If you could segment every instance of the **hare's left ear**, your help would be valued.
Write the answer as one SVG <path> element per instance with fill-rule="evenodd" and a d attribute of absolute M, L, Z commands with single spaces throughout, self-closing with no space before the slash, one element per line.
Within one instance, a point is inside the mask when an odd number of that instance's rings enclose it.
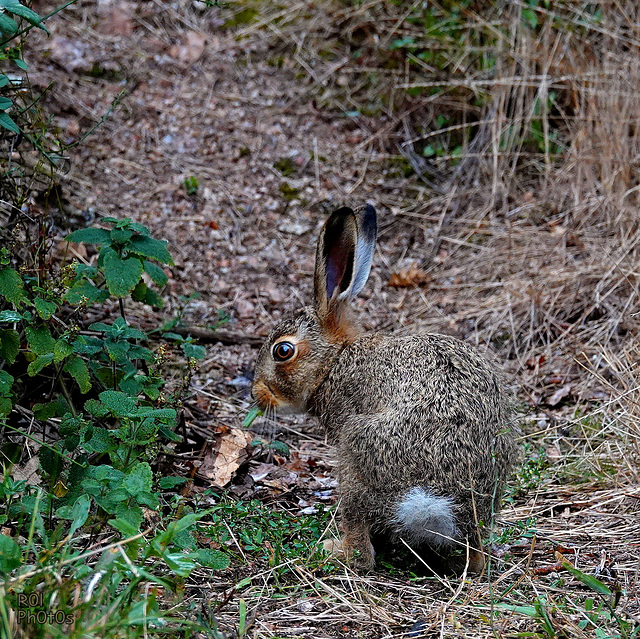
<path fill-rule="evenodd" d="M 314 280 L 315 307 L 320 316 L 325 316 L 331 306 L 337 310 L 344 304 L 351 300 L 364 286 L 368 277 L 374 252 L 377 231 L 376 212 L 373 206 L 368 204 L 354 211 L 348 207 L 343 207 L 333 212 L 325 224 L 318 240 Z"/>

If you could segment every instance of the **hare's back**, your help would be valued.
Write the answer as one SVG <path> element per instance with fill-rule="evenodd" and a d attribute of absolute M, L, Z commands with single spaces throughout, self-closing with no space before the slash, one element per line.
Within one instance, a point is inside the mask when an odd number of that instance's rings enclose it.
<path fill-rule="evenodd" d="M 490 363 L 466 343 L 452 337 L 434 334 L 395 337 L 376 334 L 359 339 L 343 351 L 333 367 L 326 384 L 325 401 L 330 403 L 325 407 L 333 413 L 361 414 L 385 412 L 390 409 L 404 412 L 417 410 L 427 416 L 438 416 L 438 421 L 449 418 L 467 421 L 488 421 L 500 420 L 507 401 L 498 375 Z"/>

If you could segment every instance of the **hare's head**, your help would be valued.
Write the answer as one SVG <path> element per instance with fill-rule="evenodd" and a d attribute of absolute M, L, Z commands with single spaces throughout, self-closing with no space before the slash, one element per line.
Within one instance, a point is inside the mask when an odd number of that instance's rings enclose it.
<path fill-rule="evenodd" d="M 370 204 L 354 210 L 345 206 L 333 212 L 325 224 L 318 239 L 314 279 L 314 306 L 304 308 L 280 323 L 274 328 L 262 347 L 258 356 L 252 392 L 260 407 L 298 412 L 307 410 L 309 400 L 329 371 L 332 362 L 342 349 L 359 337 L 359 330 L 351 318 L 350 301 L 362 289 L 368 277 L 376 241 L 376 211 Z"/>

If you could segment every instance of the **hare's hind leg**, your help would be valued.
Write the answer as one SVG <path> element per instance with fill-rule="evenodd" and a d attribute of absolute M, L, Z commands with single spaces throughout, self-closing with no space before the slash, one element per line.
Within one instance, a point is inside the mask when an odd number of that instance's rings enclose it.
<path fill-rule="evenodd" d="M 360 521 L 356 522 L 352 521 L 343 521 L 344 535 L 342 542 L 342 549 L 348 561 L 356 570 L 363 571 L 373 570 L 375 566 L 375 552 L 370 537 L 370 528 L 368 523 Z"/>

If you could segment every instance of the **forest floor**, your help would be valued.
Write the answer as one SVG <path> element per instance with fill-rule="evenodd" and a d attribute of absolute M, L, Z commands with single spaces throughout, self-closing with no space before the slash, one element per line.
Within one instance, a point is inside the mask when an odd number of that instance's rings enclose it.
<path fill-rule="evenodd" d="M 34 88 L 47 90 L 44 105 L 63 139 L 75 140 L 108 115 L 70 154 L 70 170 L 63 180 L 61 205 L 86 217 L 129 217 L 148 226 L 155 237 L 168 239 L 175 262 L 166 294 L 170 304 L 160 312 L 127 310 L 145 328 L 155 327 L 180 311 L 182 326 L 217 326 L 222 319 L 231 343 L 207 343 L 207 355 L 193 379 L 194 398 L 187 406 L 187 423 L 205 439 L 241 426 L 250 404 L 248 392 L 256 348 L 242 338 L 264 336 L 279 318 L 311 300 L 315 239 L 327 212 L 341 203 L 369 201 L 379 209 L 380 236 L 369 283 L 355 305 L 365 329 L 399 333 L 437 331 L 469 341 L 501 363 L 518 395 L 522 409 L 524 463 L 497 523 L 492 571 L 476 579 L 415 579 L 383 569 L 372 575 L 358 576 L 346 569 L 319 577 L 298 561 L 282 586 L 272 567 L 235 566 L 209 580 L 186 583 L 186 596 L 208 600 L 222 629 L 238 628 L 239 599 L 246 601 L 250 623 L 244 632 L 253 637 L 372 637 L 411 636 L 484 637 L 556 630 L 563 636 L 593 637 L 596 627 L 614 628 L 608 636 L 622 636 L 616 613 L 632 624 L 640 619 L 640 484 L 637 468 L 639 426 L 620 405 L 607 367 L 623 374 L 590 337 L 570 332 L 571 316 L 554 317 L 555 295 L 578 298 L 594 290 L 621 255 L 615 252 L 594 266 L 593 257 L 607 236 L 578 226 L 568 230 L 561 214 L 525 191 L 522 201 L 496 204 L 470 197 L 455 221 L 444 220 L 425 188 L 399 174 L 379 141 L 389 121 L 385 116 L 348 116 L 317 106 L 312 84 L 301 79 L 295 65 L 272 55 L 267 39 L 249 28 L 241 39 L 223 23 L 228 18 L 221 9 L 145 0 L 137 2 L 78 3 L 47 23 L 51 37 L 38 33 L 27 59 Z M 227 490 L 244 499 L 257 497 L 278 510 L 312 512 L 316 503 L 335 501 L 331 450 L 311 419 L 285 416 L 274 423 L 253 424 L 258 436 L 286 441 L 291 457 L 271 453 L 240 468 Z M 521 319 L 534 304 L 559 337 L 544 344 Z M 615 614 L 610 608 L 587 577 L 595 576 L 621 599 Z M 581 282 L 568 293 L 558 282 Z M 600 317 L 583 313 L 586 306 L 575 312 L 585 321 Z M 43 13 L 54 3 L 38 1 L 36 9 Z M 188 472 L 184 459 L 173 472 Z M 518 333 L 514 346 L 503 334 Z M 510 213 L 528 209 L 526 220 Z M 563 557 L 580 572 L 568 572 Z"/>

